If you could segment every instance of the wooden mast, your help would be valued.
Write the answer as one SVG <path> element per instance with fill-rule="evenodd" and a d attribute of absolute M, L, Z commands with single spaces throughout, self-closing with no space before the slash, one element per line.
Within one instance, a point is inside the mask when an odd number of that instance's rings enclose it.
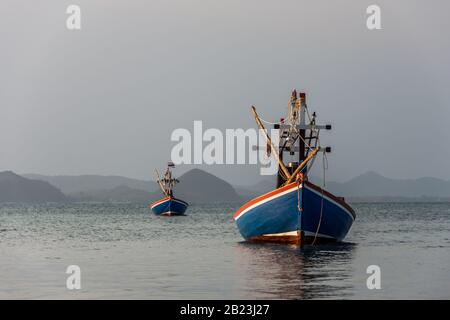
<path fill-rule="evenodd" d="M 256 121 L 260 129 L 264 132 L 266 140 L 269 144 L 274 155 L 279 165 L 279 166 L 288 179 L 292 176 L 290 174 L 289 172 L 282 161 L 280 160 L 279 155 L 271 140 L 269 136 L 265 130 L 265 128 L 260 119 L 256 111 L 256 107 L 252 106 L 252 111 Z"/>
<path fill-rule="evenodd" d="M 293 182 L 294 178 L 295 180 L 297 175 L 303 168 L 305 168 L 309 161 L 313 159 L 316 156 L 320 149 L 320 147 L 318 146 L 308 155 L 296 169 L 291 176 L 286 182 L 285 184 L 289 184 L 289 183 Z"/>
<path fill-rule="evenodd" d="M 300 129 L 299 132 L 300 137 L 299 138 L 299 164 L 300 164 L 304 161 L 305 157 L 305 129 Z M 305 118 L 306 114 L 305 110 L 306 106 L 306 95 L 303 91 L 300 94 L 300 125 L 304 125 L 306 124 L 306 120 Z"/>
<path fill-rule="evenodd" d="M 165 188 L 162 184 L 160 177 L 160 176 L 157 170 L 155 168 L 156 178 L 157 176 L 157 181 L 162 191 L 166 197 L 170 197 L 169 196 Z"/>

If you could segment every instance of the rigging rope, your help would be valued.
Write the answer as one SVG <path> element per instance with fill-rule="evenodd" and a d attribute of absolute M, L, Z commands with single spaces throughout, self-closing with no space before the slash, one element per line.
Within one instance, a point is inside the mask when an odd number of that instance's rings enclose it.
<path fill-rule="evenodd" d="M 270 122 L 265 120 L 260 117 L 260 120 L 265 123 L 268 124 L 274 125 L 278 124 L 282 124 L 282 123 L 281 121 L 277 122 Z"/>

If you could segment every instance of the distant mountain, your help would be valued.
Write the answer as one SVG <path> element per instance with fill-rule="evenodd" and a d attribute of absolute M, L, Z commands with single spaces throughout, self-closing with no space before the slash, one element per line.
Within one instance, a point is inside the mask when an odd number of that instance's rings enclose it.
<path fill-rule="evenodd" d="M 36 179 L 48 182 L 59 189 L 66 194 L 70 194 L 84 192 L 89 192 L 105 190 L 109 190 L 121 186 L 125 186 L 134 189 L 152 192 L 156 191 L 158 187 L 156 183 L 152 181 L 138 180 L 125 177 L 117 176 L 87 175 L 72 176 L 66 175 L 50 176 L 34 174 L 25 174 L 22 176 L 32 179 Z"/>
<path fill-rule="evenodd" d="M 437 198 L 450 198 L 450 181 L 446 181 L 441 179 L 433 178 L 403 179 L 394 179 L 385 177 L 372 171 L 356 177 L 346 182 L 342 183 L 333 182 L 327 183 L 327 188 L 332 192 L 336 192 L 345 197 L 358 198 L 382 197 L 416 198 L 428 197 Z"/>
<path fill-rule="evenodd" d="M 0 202 L 61 202 L 68 201 L 67 197 L 58 189 L 47 182 L 25 178 L 16 174 L 11 171 L 0 172 Z"/>
<path fill-rule="evenodd" d="M 244 199 L 249 200 L 263 194 L 275 189 L 276 185 L 276 176 L 272 176 L 261 180 L 255 184 L 254 185 L 240 186 L 234 186 L 234 187 L 239 195 L 241 195 Z"/>
<path fill-rule="evenodd" d="M 425 201 L 432 200 L 450 200 L 450 181 L 434 178 L 400 179 L 387 178 L 375 172 L 371 171 L 358 176 L 346 182 L 338 183 L 340 182 L 327 181 L 325 189 L 333 193 L 338 196 L 342 196 L 352 200 L 360 200 L 369 201 L 373 200 L 384 201 L 398 201 L 396 200 L 406 201 L 409 199 L 421 199 Z M 267 190 L 268 182 L 261 182 L 252 186 L 242 187 L 237 188 L 241 194 L 247 197 L 252 194 L 260 195 L 273 189 Z M 311 176 L 311 181 L 321 186 L 322 180 Z M 275 176 L 270 180 L 275 181 Z"/>
<path fill-rule="evenodd" d="M 408 201 L 412 199 L 417 199 L 421 201 L 450 201 L 450 181 L 434 178 L 404 179 L 396 179 L 388 178 L 374 172 L 368 172 L 345 182 L 339 182 L 327 181 L 325 189 L 339 196 L 345 197 L 351 201 Z M 60 189 L 74 201 L 107 201 L 130 202 L 149 202 L 161 198 L 162 194 L 155 182 L 132 179 L 118 176 L 101 176 L 93 175 L 71 176 L 46 176 L 30 174 L 25 176 L 47 181 L 45 185 L 47 189 L 52 189 L 55 201 L 64 201 L 68 199 L 57 189 Z M 179 177 L 180 182 L 174 189 L 175 196 L 191 203 L 230 202 L 243 202 L 275 189 L 275 176 L 267 177 L 253 185 L 234 187 L 227 182 L 211 174 L 199 169 L 193 169 Z M 12 184 L 6 184 L 7 176 L 12 177 L 19 181 L 37 181 L 23 178 L 10 172 L 2 172 L 0 183 L 0 201 L 8 201 L 2 199 L 22 199 L 14 189 Z M 310 180 L 321 186 L 322 180 L 311 176 Z M 35 183 L 43 184 L 42 180 Z M 36 199 L 40 197 L 35 193 Z"/>
<path fill-rule="evenodd" d="M 193 169 L 179 177 L 180 183 L 175 186 L 174 191 L 174 196 L 190 203 L 232 202 L 242 201 L 242 199 L 231 185 L 227 182 L 211 174 L 199 169 Z M 122 185 L 109 189 L 85 191 L 81 191 L 70 193 L 69 196 L 76 201 L 80 201 L 135 202 L 151 202 L 163 197 L 162 191 L 158 191 L 150 192 Z"/>
<path fill-rule="evenodd" d="M 238 194 L 231 184 L 211 174 L 199 169 L 192 169 L 179 177 L 180 183 L 175 186 L 174 193 L 176 197 L 191 203 L 227 202 L 237 202 L 242 201 L 242 197 L 238 195 Z"/>
<path fill-rule="evenodd" d="M 111 189 L 105 190 L 98 190 L 87 192 L 79 192 L 73 193 L 68 196 L 75 201 L 96 202 L 134 202 L 143 203 L 147 202 L 156 197 L 151 193 L 143 190 L 135 189 L 131 188 L 127 186 L 119 186 Z"/>

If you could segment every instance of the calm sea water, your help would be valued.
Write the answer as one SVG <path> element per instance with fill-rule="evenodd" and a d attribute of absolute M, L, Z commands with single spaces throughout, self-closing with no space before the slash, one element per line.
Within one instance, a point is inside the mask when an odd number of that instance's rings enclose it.
<path fill-rule="evenodd" d="M 344 244 L 310 247 L 301 250 L 292 246 L 251 244 L 243 242 L 231 217 L 237 206 L 228 204 L 191 206 L 186 217 L 154 217 L 145 205 L 123 204 L 81 204 L 59 205 L 0 204 L 0 299 L 251 299 L 255 298 L 272 299 L 355 299 L 450 298 L 450 203 L 394 203 L 389 204 L 353 204 L 358 216 Z M 80 265 L 82 290 L 66 290 L 67 265 Z M 366 284 L 368 265 L 378 265 L 381 269 L 381 290 L 368 290 Z"/>

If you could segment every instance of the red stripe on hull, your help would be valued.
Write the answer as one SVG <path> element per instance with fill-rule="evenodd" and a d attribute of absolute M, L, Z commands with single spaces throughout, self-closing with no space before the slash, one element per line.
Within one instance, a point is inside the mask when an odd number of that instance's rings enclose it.
<path fill-rule="evenodd" d="M 159 200 L 149 205 L 148 208 L 151 208 L 159 204 L 171 199 L 170 197 L 166 197 L 164 198 Z"/>
<path fill-rule="evenodd" d="M 257 203 L 275 195 L 283 192 L 290 189 L 291 188 L 295 185 L 297 185 L 297 181 L 292 183 L 285 186 L 274 190 L 260 196 L 248 202 L 238 209 L 233 215 L 234 219 L 239 216 L 242 212 L 251 206 Z"/>

